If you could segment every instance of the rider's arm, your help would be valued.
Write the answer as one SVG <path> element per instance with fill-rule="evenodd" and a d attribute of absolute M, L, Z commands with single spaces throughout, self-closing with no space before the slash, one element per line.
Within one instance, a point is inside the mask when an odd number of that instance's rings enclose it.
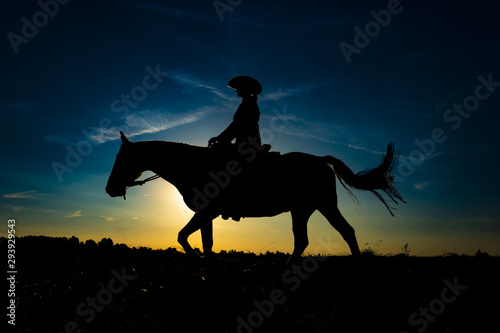
<path fill-rule="evenodd" d="M 252 104 L 242 103 L 238 108 L 234 116 L 231 124 L 220 134 L 216 137 L 210 139 L 209 144 L 210 145 L 216 142 L 220 142 L 229 143 L 239 135 L 242 133 L 248 132 L 248 128 L 253 126 L 259 122 L 260 112 L 256 104 L 250 103 Z"/>

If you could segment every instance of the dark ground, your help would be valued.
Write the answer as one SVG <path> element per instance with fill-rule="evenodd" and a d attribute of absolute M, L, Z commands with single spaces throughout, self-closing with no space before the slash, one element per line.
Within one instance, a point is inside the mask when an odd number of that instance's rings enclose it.
<path fill-rule="evenodd" d="M 479 253 L 475 256 L 446 255 L 441 257 L 385 256 L 364 255 L 360 258 L 334 256 L 317 259 L 308 256 L 294 271 L 286 272 L 284 264 L 288 256 L 282 253 L 259 255 L 237 252 L 215 254 L 213 274 L 208 274 L 199 264 L 188 260 L 184 254 L 174 250 L 131 249 L 123 245 L 112 245 L 112 240 L 81 243 L 75 238 L 24 237 L 16 239 L 17 296 L 16 326 L 7 325 L 15 332 L 279 332 L 482 332 L 498 331 L 500 313 L 500 258 Z M 4 293 L 1 305 L 5 312 L 7 299 Z M 3 237 L 1 244 L 6 253 L 6 241 Z"/>

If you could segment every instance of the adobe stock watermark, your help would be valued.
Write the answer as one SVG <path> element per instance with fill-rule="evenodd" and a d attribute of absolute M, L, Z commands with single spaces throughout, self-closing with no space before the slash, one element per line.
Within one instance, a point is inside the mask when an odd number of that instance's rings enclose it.
<path fill-rule="evenodd" d="M 302 262 L 298 265 L 294 264 L 282 274 L 281 282 L 289 289 L 285 291 L 279 288 L 274 289 L 269 293 L 269 297 L 263 301 L 254 300 L 252 303 L 256 309 L 244 317 L 238 316 L 236 319 L 238 325 L 236 329 L 236 333 L 252 333 L 264 324 L 266 318 L 272 317 L 278 305 L 283 305 L 287 300 L 286 292 L 294 292 L 298 290 L 304 281 L 305 281 L 319 268 L 319 263 L 329 259 L 325 256 L 308 256 L 303 258 Z M 321 238 L 316 239 L 320 245 L 313 251 L 318 254 L 321 249 L 326 249 L 328 253 L 333 252 L 333 243 L 330 236 L 325 240 Z"/>
<path fill-rule="evenodd" d="M 73 172 L 83 161 L 83 158 L 88 156 L 92 153 L 94 146 L 96 146 L 103 140 L 99 140 L 99 136 L 102 136 L 102 131 L 112 128 L 113 123 L 111 119 L 105 117 L 100 120 L 97 128 L 84 128 L 81 132 L 86 139 L 82 139 L 75 145 L 66 145 L 65 149 L 67 153 L 63 162 L 54 161 L 50 164 L 59 182 L 62 182 L 64 174 Z M 153 68 L 147 65 L 145 68 L 146 73 L 139 84 L 132 88 L 129 93 L 122 93 L 119 98 L 113 100 L 110 106 L 111 112 L 119 114 L 122 119 L 130 114 L 131 109 L 137 108 L 140 102 L 144 101 L 147 97 L 149 92 L 157 88 L 170 73 L 161 71 L 159 63 Z"/>
<path fill-rule="evenodd" d="M 257 142 L 256 138 L 249 137 L 248 141 L 242 143 L 237 147 L 238 159 L 232 159 L 227 162 L 224 169 L 217 172 L 209 171 L 210 180 L 205 184 L 201 190 L 198 188 L 193 188 L 193 205 L 198 213 L 208 207 L 211 201 L 218 197 L 222 191 L 230 185 L 232 178 L 236 177 L 243 171 L 245 166 L 253 162 L 257 158 L 259 151 L 263 151 L 263 147 Z M 274 115 L 270 121 L 269 128 L 264 128 L 260 129 L 262 141 L 271 143 L 274 139 L 274 134 L 283 131 L 289 121 L 296 116 L 288 114 L 285 106 L 282 112 L 273 107 Z"/>
<path fill-rule="evenodd" d="M 212 4 L 221 22 L 223 22 L 225 18 L 224 17 L 224 13 L 233 11 L 235 7 L 239 6 L 243 1 L 244 0 L 213 0 Z"/>
<path fill-rule="evenodd" d="M 419 307 L 418 312 L 414 312 L 409 316 L 408 323 L 419 333 L 423 333 L 427 328 L 429 323 L 435 322 L 436 318 L 444 312 L 446 306 L 456 301 L 457 297 L 460 296 L 462 291 L 466 290 L 469 286 L 458 284 L 458 277 L 454 277 L 453 283 L 446 279 L 442 282 L 447 286 L 441 290 L 440 297 L 432 300 L 427 307 Z M 400 333 L 410 333 L 407 331 L 403 331 Z"/>
<path fill-rule="evenodd" d="M 34 13 L 30 21 L 25 15 L 21 19 L 22 24 L 20 34 L 10 32 L 6 35 L 16 55 L 20 51 L 19 47 L 23 44 L 25 45 L 29 43 L 29 41 L 36 37 L 40 29 L 44 27 L 48 24 L 50 19 L 54 18 L 58 14 L 60 9 L 60 5 L 67 5 L 71 0 L 39 0 L 37 3 L 41 10 Z"/>
<path fill-rule="evenodd" d="M 471 114 L 478 110 L 481 103 L 487 100 L 496 90 L 500 85 L 500 81 L 494 81 L 491 73 L 485 77 L 480 75 L 476 78 L 479 82 L 475 88 L 473 93 L 465 97 L 461 103 L 454 103 L 453 106 L 444 111 L 442 118 L 444 122 L 450 126 L 451 130 L 456 131 L 462 126 L 464 120 L 469 118 Z M 434 154 L 438 145 L 444 143 L 448 138 L 446 130 L 440 127 L 436 127 L 431 131 L 429 136 L 421 140 L 415 138 L 414 142 L 417 147 L 409 155 L 408 159 L 400 161 L 397 168 L 398 173 L 395 176 L 395 180 L 399 182 L 403 182 L 415 172 L 416 168 L 421 165 L 430 157 Z"/>
<path fill-rule="evenodd" d="M 343 41 L 339 43 L 339 47 L 347 63 L 351 64 L 353 54 L 358 54 L 371 43 L 372 39 L 377 37 L 381 33 L 382 29 L 387 27 L 392 20 L 393 16 L 401 13 L 404 8 L 399 0 L 389 0 L 385 9 L 380 10 L 377 12 L 371 9 L 370 14 L 373 18 L 373 20 L 368 21 L 365 25 L 363 30 L 356 25 L 353 29 L 355 33 L 353 40 L 353 45 Z"/>
<path fill-rule="evenodd" d="M 76 314 L 82 319 L 84 323 L 89 324 L 95 319 L 97 313 L 103 312 L 105 306 L 110 304 L 115 296 L 122 292 L 126 286 L 128 286 L 129 282 L 135 279 L 136 275 L 127 275 L 124 268 L 122 268 L 120 273 L 114 269 L 110 271 L 113 276 L 108 282 L 106 289 L 102 289 L 97 293 L 96 297 L 87 297 L 85 301 L 81 302 L 76 309 Z M 68 321 L 65 325 L 63 333 L 80 333 L 83 331 L 78 323 L 74 321 Z"/>

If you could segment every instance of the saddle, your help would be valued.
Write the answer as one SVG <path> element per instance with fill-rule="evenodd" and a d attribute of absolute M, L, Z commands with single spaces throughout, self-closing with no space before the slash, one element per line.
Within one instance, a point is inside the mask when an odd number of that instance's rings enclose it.
<path fill-rule="evenodd" d="M 224 173 L 232 178 L 226 188 L 221 189 L 221 198 L 228 199 L 235 201 L 239 200 L 239 189 L 247 189 L 251 192 L 259 192 L 255 189 L 262 188 L 268 181 L 269 175 L 264 176 L 268 166 L 274 164 L 281 155 L 279 152 L 270 152 L 271 146 L 267 144 L 255 147 L 251 146 L 240 146 L 239 148 L 234 144 L 215 144 L 209 150 L 209 161 L 212 176 Z M 234 216 L 228 212 L 222 212 L 221 215 L 224 220 L 231 218 L 236 221 L 240 220 L 242 216 Z M 207 176 L 205 183 L 213 181 L 213 177 Z M 230 165 L 232 170 L 236 170 L 233 175 L 229 175 L 229 169 Z"/>
<path fill-rule="evenodd" d="M 271 157 L 281 156 L 279 152 L 270 152 L 271 145 L 267 144 L 257 146 L 243 145 L 239 145 L 228 143 L 215 143 L 209 150 L 209 159 L 211 166 L 217 169 L 222 166 L 224 166 L 230 161 L 238 162 L 241 166 L 257 164 L 256 162 L 261 163 Z"/>

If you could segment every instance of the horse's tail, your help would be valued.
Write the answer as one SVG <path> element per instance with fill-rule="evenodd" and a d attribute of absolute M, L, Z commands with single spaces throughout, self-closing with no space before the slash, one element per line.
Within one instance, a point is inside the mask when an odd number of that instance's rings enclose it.
<path fill-rule="evenodd" d="M 324 159 L 331 165 L 336 176 L 339 181 L 352 197 L 356 198 L 352 192 L 347 188 L 345 184 L 357 189 L 366 190 L 371 191 L 388 209 L 392 216 L 395 216 L 390 209 L 396 209 L 388 206 L 382 195 L 376 191 L 380 190 L 384 192 L 391 198 L 394 203 L 398 204 L 397 199 L 406 203 L 398 192 L 394 186 L 394 176 L 390 173 L 398 163 L 398 154 L 394 152 L 394 143 L 390 142 L 388 146 L 386 155 L 380 165 L 376 168 L 370 169 L 354 174 L 353 171 L 340 160 L 331 156 L 325 156 Z"/>

